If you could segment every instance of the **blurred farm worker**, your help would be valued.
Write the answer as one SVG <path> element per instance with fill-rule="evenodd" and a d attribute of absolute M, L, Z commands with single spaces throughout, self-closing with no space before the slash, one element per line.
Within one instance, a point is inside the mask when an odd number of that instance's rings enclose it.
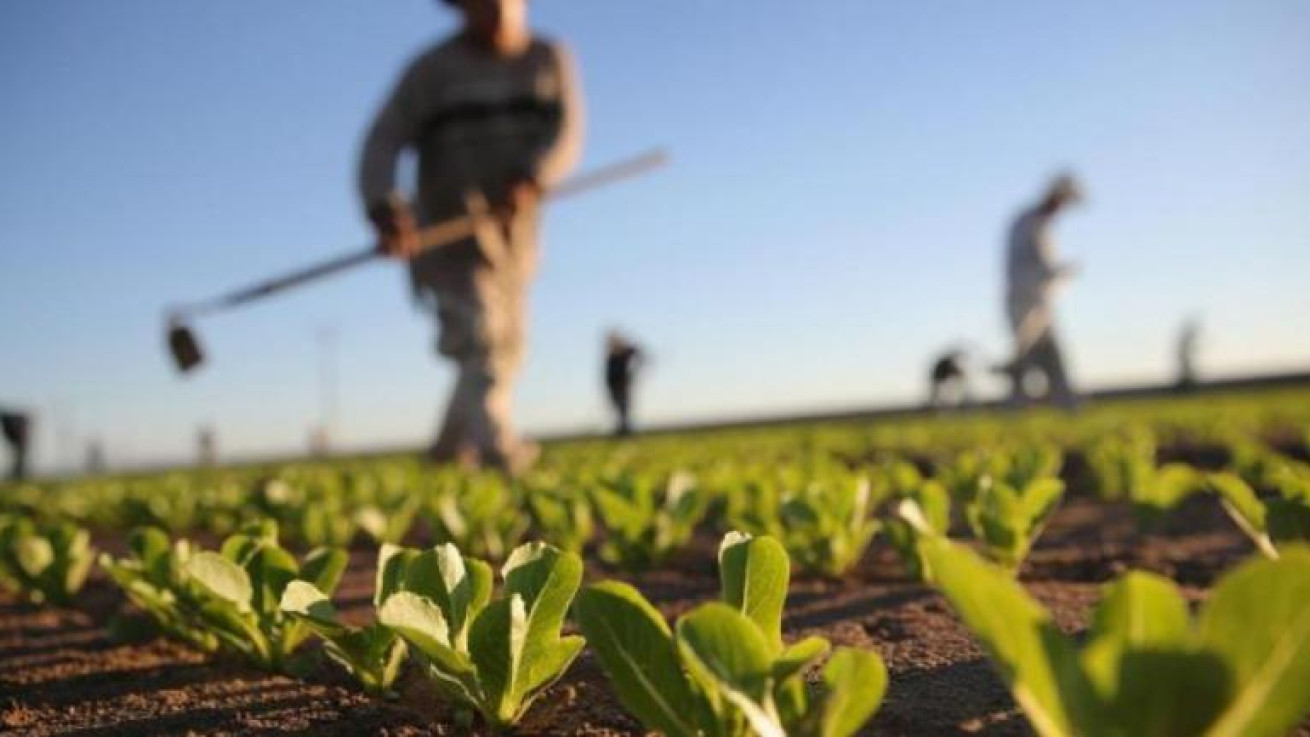
<path fill-rule="evenodd" d="M 615 435 L 619 437 L 626 437 L 632 434 L 631 417 L 631 393 L 634 380 L 644 356 L 643 352 L 627 338 L 617 331 L 610 331 L 606 343 L 605 380 L 610 401 L 617 419 Z"/>
<path fill-rule="evenodd" d="M 934 361 L 930 371 L 929 380 L 930 385 L 929 404 L 931 408 L 944 408 L 950 406 L 959 406 L 967 404 L 970 396 L 966 369 L 966 356 L 964 350 L 956 348 L 948 351 Z"/>
<path fill-rule="evenodd" d="M 1185 323 L 1180 333 L 1177 348 L 1178 372 L 1178 387 L 1183 390 L 1190 390 L 1196 387 L 1197 381 L 1196 357 L 1199 345 L 1201 328 L 1199 319 L 1193 318 Z"/>
<path fill-rule="evenodd" d="M 577 81 L 568 52 L 560 44 L 535 36 L 527 25 L 527 0 L 443 0 L 463 16 L 459 32 L 419 55 L 407 68 L 379 112 L 367 136 L 360 163 L 359 189 L 384 253 L 409 261 L 410 280 L 417 302 L 438 321 L 438 351 L 457 366 L 457 378 L 438 437 L 430 450 L 430 459 L 518 472 L 532 463 L 537 449 L 517 436 L 511 418 L 512 389 L 525 352 L 527 293 L 538 262 L 538 200 L 570 171 L 579 155 L 583 114 Z M 420 253 L 418 228 L 472 212 L 486 215 L 476 235 L 454 245 Z M 417 152 L 417 192 L 412 204 L 397 190 L 397 161 L 406 149 Z"/>
<path fill-rule="evenodd" d="M 1053 309 L 1056 291 L 1077 272 L 1073 265 L 1057 262 L 1055 248 L 1050 232 L 1055 216 L 1082 199 L 1082 189 L 1072 176 L 1065 174 L 1055 178 L 1039 202 L 1022 212 L 1012 225 L 1008 238 L 1006 309 L 1014 340 L 1013 360 L 1000 369 L 1009 375 L 1012 385 L 1012 401 L 1023 404 L 1028 398 L 1027 383 L 1036 373 L 1044 380 L 1048 397 L 1066 409 L 1075 409 L 1078 400 L 1070 383 L 1054 329 Z"/>
<path fill-rule="evenodd" d="M 6 409 L 0 412 L 0 430 L 10 450 L 11 460 L 9 478 L 13 480 L 21 480 L 26 478 L 28 469 L 28 458 L 31 434 L 31 419 L 26 413 L 15 410 Z"/>

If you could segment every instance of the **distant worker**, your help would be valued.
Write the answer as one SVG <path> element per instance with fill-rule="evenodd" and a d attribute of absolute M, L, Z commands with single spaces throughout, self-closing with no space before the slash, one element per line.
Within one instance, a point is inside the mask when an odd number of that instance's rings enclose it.
<path fill-rule="evenodd" d="M 8 477 L 11 480 L 22 480 L 26 478 L 28 473 L 28 456 L 30 449 L 31 427 L 32 423 L 29 415 L 22 411 L 6 409 L 0 412 L 0 430 L 10 451 L 11 461 Z"/>
<path fill-rule="evenodd" d="M 218 453 L 216 432 L 212 426 L 202 424 L 197 431 L 197 460 L 199 465 L 203 467 L 211 467 L 217 464 L 217 457 Z"/>
<path fill-rule="evenodd" d="M 439 323 L 438 351 L 456 363 L 458 374 L 438 437 L 428 453 L 431 460 L 520 472 L 535 460 L 537 446 L 520 440 L 511 423 L 512 386 L 524 356 L 527 291 L 536 267 L 540 198 L 572 169 L 579 155 L 583 111 L 573 65 L 563 45 L 532 35 L 527 22 L 527 0 L 443 0 L 462 13 L 462 30 L 411 61 L 375 119 L 363 148 L 359 177 L 360 192 L 385 254 L 409 260 L 411 286 L 418 301 Z M 421 252 L 419 228 L 469 213 L 493 212 L 497 219 L 484 219 L 475 236 L 452 246 Z M 417 193 L 412 205 L 397 189 L 398 159 L 407 148 L 417 152 Z"/>
<path fill-rule="evenodd" d="M 644 357 L 643 352 L 618 331 L 612 331 L 608 334 L 605 367 L 605 379 L 610 400 L 617 418 L 615 433 L 616 437 L 625 437 L 632 434 L 631 418 L 631 393 L 636 374 Z"/>
<path fill-rule="evenodd" d="M 1061 351 L 1054 332 L 1053 306 L 1056 290 L 1076 273 L 1076 268 L 1070 264 L 1058 263 L 1050 232 L 1052 222 L 1065 208 L 1082 200 L 1081 188 L 1072 176 L 1065 174 L 1053 180 L 1046 193 L 1036 205 L 1020 214 L 1010 230 L 1007 251 L 1007 315 L 1014 339 L 1013 360 L 1000 369 L 1010 377 L 1012 401 L 1020 405 L 1028 400 L 1026 383 L 1035 371 L 1044 379 L 1047 397 L 1066 409 L 1076 409 L 1078 400 L 1067 375 Z"/>
<path fill-rule="evenodd" d="M 89 475 L 99 475 L 104 473 L 107 468 L 107 463 L 103 443 L 98 440 L 91 440 L 86 444 L 85 467 L 85 472 Z"/>
<path fill-rule="evenodd" d="M 1199 319 L 1193 317 L 1185 323 L 1180 333 L 1177 347 L 1178 371 L 1178 387 L 1182 390 L 1189 390 L 1194 389 L 1197 383 L 1196 357 L 1198 352 L 1201 328 Z"/>
<path fill-rule="evenodd" d="M 943 408 L 951 406 L 960 406 L 968 404 L 970 397 L 966 366 L 966 352 L 956 347 L 941 355 L 932 365 L 929 378 L 930 387 L 929 406 L 933 408 Z"/>

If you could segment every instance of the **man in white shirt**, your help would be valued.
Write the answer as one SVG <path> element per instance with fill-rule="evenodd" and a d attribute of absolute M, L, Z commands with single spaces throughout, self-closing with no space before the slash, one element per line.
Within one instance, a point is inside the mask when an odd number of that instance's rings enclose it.
<path fill-rule="evenodd" d="M 1055 292 L 1077 272 L 1073 265 L 1058 262 L 1050 232 L 1052 223 L 1057 215 L 1082 199 L 1081 188 L 1072 176 L 1065 174 L 1054 179 L 1039 203 L 1019 214 L 1010 231 L 1007 252 L 1007 315 L 1014 338 L 1014 359 L 1004 369 L 1012 380 L 1012 402 L 1023 403 L 1028 399 L 1025 381 L 1038 372 L 1045 380 L 1048 397 L 1065 409 L 1074 409 L 1078 401 L 1065 369 L 1061 351 L 1054 332 L 1053 309 Z"/>

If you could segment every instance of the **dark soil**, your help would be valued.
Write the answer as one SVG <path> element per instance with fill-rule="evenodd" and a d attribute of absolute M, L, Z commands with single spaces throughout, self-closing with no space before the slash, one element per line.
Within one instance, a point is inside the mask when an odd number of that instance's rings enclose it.
<path fill-rule="evenodd" d="M 0 735 L 460 735 L 481 733 L 441 703 L 414 672 L 405 675 L 396 701 L 368 698 L 331 664 L 322 663 L 305 679 L 270 676 L 231 661 L 206 657 L 164 639 L 120 645 L 110 640 L 105 624 L 128 607 L 106 580 L 94 578 L 73 610 L 57 610 L 0 598 Z M 799 577 L 793 581 L 785 625 L 789 638 L 821 633 L 837 644 L 877 649 L 891 670 L 891 682 L 882 707 L 863 735 L 1028 735 L 1032 733 L 970 633 L 958 622 L 942 598 L 927 588 L 906 580 L 894 552 L 876 542 L 858 571 L 844 582 Z M 1154 525 L 1142 527 L 1127 506 L 1107 505 L 1080 493 L 1072 496 L 1056 514 L 1021 573 L 1028 590 L 1050 608 L 1063 630 L 1075 633 L 1084 627 L 1100 585 L 1132 567 L 1170 575 L 1197 601 L 1224 570 L 1253 550 L 1212 499 L 1197 497 Z M 526 735 L 641 735 L 643 730 L 617 705 L 596 662 L 585 652 L 566 677 L 537 704 L 518 733 Z M 628 577 L 670 617 L 717 595 L 713 564 L 716 533 L 707 530 L 690 550 L 655 573 Z M 336 599 L 348 618 L 368 619 L 373 585 L 372 550 L 357 550 Z M 1086 488 L 1081 479 L 1069 478 L 1072 488 Z M 591 578 L 609 575 L 597 568 Z"/>

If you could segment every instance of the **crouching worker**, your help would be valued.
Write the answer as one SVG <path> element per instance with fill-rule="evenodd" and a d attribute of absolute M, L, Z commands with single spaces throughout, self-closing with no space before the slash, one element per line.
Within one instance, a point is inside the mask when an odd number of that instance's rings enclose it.
<path fill-rule="evenodd" d="M 438 320 L 438 350 L 457 366 L 457 377 L 439 434 L 429 453 L 433 461 L 488 467 L 516 473 L 531 465 L 537 449 L 517 436 L 511 418 L 513 384 L 524 356 L 527 294 L 536 266 L 540 198 L 576 163 L 580 145 L 582 118 L 580 98 L 569 55 L 561 45 L 532 35 L 527 25 L 527 0 L 443 0 L 463 16 L 460 32 L 418 56 L 409 66 L 379 112 L 367 136 L 360 166 L 360 191 L 384 253 L 407 260 L 415 299 Z M 467 214 L 471 208 L 496 215 L 484 220 L 474 236 L 450 246 L 422 252 L 418 232 L 421 227 Z M 397 163 L 405 149 L 417 152 L 417 193 L 412 205 L 397 190 Z"/>

